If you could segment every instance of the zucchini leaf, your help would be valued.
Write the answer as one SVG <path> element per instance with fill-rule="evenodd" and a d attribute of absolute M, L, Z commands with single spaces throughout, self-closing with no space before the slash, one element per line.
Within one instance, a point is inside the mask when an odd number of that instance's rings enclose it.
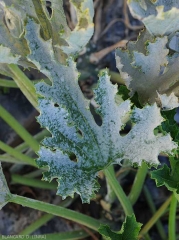
<path fill-rule="evenodd" d="M 179 53 L 177 52 L 171 54 L 167 48 L 168 40 L 168 36 L 154 38 L 145 30 L 141 32 L 141 34 L 136 42 L 129 42 L 127 46 L 127 50 L 117 49 L 116 52 L 116 56 L 117 68 L 119 69 L 121 76 L 124 80 L 126 85 L 130 91 L 130 97 L 137 93 L 141 104 L 146 105 L 144 104 L 148 103 L 152 104 L 157 101 L 163 107 L 167 109 L 175 108 L 177 105 L 177 99 L 175 96 L 179 97 L 179 84 L 178 80 L 179 70 L 177 66 L 179 65 Z"/>
<path fill-rule="evenodd" d="M 102 125 L 98 127 L 90 111 L 90 102 L 84 98 L 78 84 L 78 72 L 76 68 L 74 60 L 69 56 L 67 65 L 65 66 L 56 61 L 52 49 L 51 41 L 44 41 L 40 36 L 40 27 L 31 19 L 29 19 L 26 28 L 26 33 L 25 37 L 28 43 L 31 53 L 28 58 L 35 66 L 51 80 L 52 84 L 49 85 L 43 82 L 37 84 L 36 89 L 39 96 L 39 106 L 40 114 L 38 120 L 42 127 L 46 127 L 52 136 L 44 139 L 39 153 L 39 157 L 37 163 L 40 167 L 47 166 L 49 170 L 44 173 L 43 179 L 50 181 L 54 178 L 58 178 L 58 188 L 57 193 L 64 198 L 68 196 L 73 196 L 75 192 L 79 194 L 83 202 L 89 202 L 91 198 L 95 197 L 95 191 L 99 190 L 99 185 L 96 179 L 99 171 L 104 169 L 111 164 L 121 163 L 122 159 L 127 159 L 139 165 L 144 160 L 150 165 L 159 165 L 158 156 L 160 152 L 169 152 L 177 146 L 171 139 L 169 135 L 161 136 L 162 135 L 155 136 L 153 131 L 163 120 L 160 114 L 160 110 L 155 104 L 141 109 L 136 108 L 131 112 L 131 105 L 129 100 L 123 101 L 117 104 L 115 100 L 117 92 L 117 86 L 112 84 L 106 71 L 102 72 L 99 78 L 99 82 L 97 87 L 94 91 L 97 107 L 96 111 L 102 117 Z M 121 136 L 119 133 L 129 118 L 135 123 L 131 131 L 125 136 Z"/>
<path fill-rule="evenodd" d="M 169 160 L 170 162 L 170 167 L 165 164 L 160 168 L 151 172 L 151 178 L 155 179 L 156 183 L 156 184 L 158 187 L 164 185 L 171 191 L 177 191 L 178 194 L 179 192 L 179 167 L 178 152 L 178 148 L 177 151 L 175 153 L 175 157 L 170 156 Z M 174 110 L 166 111 L 162 112 L 162 116 L 167 120 L 163 122 L 162 121 L 161 127 L 162 125 L 162 131 L 169 132 L 170 132 L 170 134 L 176 143 L 179 144 L 179 129 L 178 125 L 174 119 L 174 117 L 176 113 L 177 112 L 173 109 Z"/>
<path fill-rule="evenodd" d="M 179 31 L 179 24 L 178 26 L 179 18 L 179 2 L 178 0 L 174 1 L 159 0 L 155 1 L 147 0 L 128 0 L 128 4 L 131 12 L 134 17 L 142 21 L 146 27 L 149 32 L 153 35 L 158 36 L 168 35 L 177 31 Z"/>
<path fill-rule="evenodd" d="M 155 135 L 153 131 L 163 120 L 160 114 L 160 110 L 157 105 L 147 106 L 142 109 L 135 108 L 131 111 L 131 104 L 129 100 L 116 102 L 117 86 L 111 84 L 107 71 L 103 71 L 100 76 L 98 86 L 94 91 L 96 104 L 96 112 L 102 117 L 102 126 L 97 125 L 90 111 L 90 102 L 84 98 L 78 84 L 79 73 L 76 68 L 74 57 L 87 43 L 93 32 L 93 26 L 92 22 L 93 14 L 92 0 L 72 0 L 77 11 L 78 21 L 77 25 L 73 31 L 68 28 L 63 10 L 61 12 L 62 0 L 50 0 L 51 15 L 47 10 L 45 2 L 40 0 L 16 1 L 8 0 L 0 2 L 0 42 L 4 48 L 10 48 L 13 58 L 20 56 L 17 63 L 23 66 L 31 66 L 36 68 L 50 79 L 51 85 L 41 82 L 36 85 L 36 89 L 39 96 L 39 107 L 40 115 L 38 119 L 39 123 L 51 133 L 51 137 L 45 138 L 42 143 L 37 161 L 39 167 L 46 166 L 48 170 L 44 173 L 43 179 L 50 181 L 55 177 L 58 182 L 57 193 L 64 197 L 73 196 L 75 192 L 79 194 L 83 202 L 89 202 L 91 198 L 95 197 L 95 192 L 100 188 L 97 180 L 98 172 L 113 164 L 120 164 L 122 160 L 126 159 L 141 166 L 142 161 L 146 161 L 150 165 L 159 165 L 158 156 L 160 152 L 172 153 L 170 152 L 178 146 L 171 139 L 170 135 Z M 148 55 L 144 56 L 145 46 L 140 45 L 141 40 L 136 43 L 140 48 L 142 53 L 135 52 L 136 60 L 132 67 L 130 57 L 126 61 L 132 70 L 140 68 L 145 74 L 145 78 L 158 76 L 159 72 L 169 61 L 167 57 L 168 51 L 165 47 L 168 37 L 158 38 L 148 45 Z M 121 137 L 120 132 L 129 119 L 134 123 L 130 133 Z M 161 60 L 157 57 L 154 65 L 151 55 L 159 51 Z M 171 58 L 173 70 L 177 63 L 178 55 Z M 151 36 L 146 33 L 141 37 L 146 38 Z M 151 74 L 151 67 L 155 69 Z M 10 56 L 7 50 L 5 55 Z M 131 49 L 136 46 L 131 44 Z M 5 25 L 3 19 L 8 22 Z"/>
<path fill-rule="evenodd" d="M 141 223 L 136 222 L 135 216 L 133 215 L 131 216 L 127 216 L 125 221 L 122 226 L 120 231 L 119 232 L 115 232 L 110 229 L 109 226 L 105 225 L 101 225 L 99 229 L 98 230 L 101 235 L 107 240 L 138 240 L 138 235 L 142 225 Z"/>
<path fill-rule="evenodd" d="M 171 168 L 169 168 L 165 163 L 163 167 L 156 170 L 153 170 L 151 173 L 151 178 L 154 179 L 155 179 L 157 187 L 164 185 L 166 186 L 168 190 L 172 191 L 176 191 L 177 194 L 179 194 L 179 160 L 174 157 L 170 157 L 170 162 Z"/>

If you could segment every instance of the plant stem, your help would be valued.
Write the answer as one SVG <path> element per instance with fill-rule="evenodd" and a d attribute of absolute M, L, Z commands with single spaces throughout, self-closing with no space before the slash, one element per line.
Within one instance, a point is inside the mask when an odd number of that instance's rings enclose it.
<path fill-rule="evenodd" d="M 171 203 L 170 205 L 169 216 L 169 240 L 176 240 L 176 214 L 177 204 L 177 200 L 173 192 Z"/>
<path fill-rule="evenodd" d="M 0 87 L 16 88 L 18 88 L 17 84 L 13 81 L 12 80 L 0 79 Z"/>
<path fill-rule="evenodd" d="M 41 176 L 42 176 L 42 174 L 43 170 L 41 169 L 37 169 L 29 173 L 23 175 L 24 177 L 29 178 L 35 178 Z"/>
<path fill-rule="evenodd" d="M 21 235 L 25 235 L 33 233 L 33 232 L 42 226 L 56 216 L 52 215 L 53 214 L 44 214 L 44 215 L 40 217 L 40 218 L 33 222 L 27 227 L 18 234 Z M 73 199 L 69 198 L 65 199 L 67 200 L 62 201 L 59 205 L 59 206 L 63 207 L 67 208 L 66 207 L 70 206 L 70 205 L 73 201 Z"/>
<path fill-rule="evenodd" d="M 150 235 L 149 234 L 145 234 L 145 240 L 151 240 Z"/>
<path fill-rule="evenodd" d="M 40 142 L 40 141 L 46 137 L 50 136 L 50 132 L 45 129 L 33 136 L 33 138 L 37 141 L 38 141 L 39 144 Z M 17 150 L 22 152 L 26 151 L 29 147 L 27 143 L 25 142 L 24 142 L 20 144 L 16 147 L 14 148 Z"/>
<path fill-rule="evenodd" d="M 176 193 L 176 191 L 174 191 L 174 194 L 178 202 L 179 202 L 179 194 Z"/>
<path fill-rule="evenodd" d="M 109 75 L 112 77 L 110 78 L 112 82 L 120 84 L 125 85 L 125 83 L 120 74 L 118 73 L 113 71 L 109 71 Z"/>
<path fill-rule="evenodd" d="M 11 80 L 4 79 L 0 79 L 0 87 L 15 88 L 19 88 L 19 87 L 16 83 L 15 81 Z M 41 79 L 37 80 L 33 80 L 31 81 L 33 85 L 41 81 L 43 81 L 47 83 L 50 83 L 50 80 L 46 79 Z"/>
<path fill-rule="evenodd" d="M 146 199 L 147 202 L 153 215 L 156 213 L 156 209 L 154 204 L 150 193 L 147 187 L 145 185 L 144 188 L 143 188 Z M 166 240 L 167 238 L 165 231 L 161 222 L 159 218 L 157 222 L 156 220 L 156 226 L 162 240 Z"/>
<path fill-rule="evenodd" d="M 9 64 L 8 66 L 10 70 L 13 74 L 13 78 L 16 83 L 20 89 L 27 98 L 32 105 L 38 110 L 37 108 L 38 104 L 37 97 L 34 85 L 33 84 L 20 68 L 17 65 L 13 64 Z"/>
<path fill-rule="evenodd" d="M 9 113 L 0 105 L 0 117 L 20 136 L 34 151 L 38 151 L 39 145 L 38 141 L 31 136 L 31 135 L 17 120 Z"/>
<path fill-rule="evenodd" d="M 136 202 L 141 193 L 143 186 L 148 170 L 147 164 L 143 162 L 142 163 L 141 168 L 140 166 L 135 177 L 134 184 L 133 182 L 132 188 L 128 197 L 132 205 L 134 205 Z"/>
<path fill-rule="evenodd" d="M 169 205 L 171 201 L 172 197 L 171 195 L 162 205 L 156 212 L 152 217 L 145 225 L 142 229 L 139 235 L 139 238 L 142 238 L 144 234 L 145 235 L 147 233 L 156 222 L 163 214 Z"/>
<path fill-rule="evenodd" d="M 13 185 L 14 183 L 17 184 L 15 183 L 21 184 L 32 187 L 43 189 L 48 189 L 52 190 L 57 189 L 57 183 L 53 182 L 50 183 L 42 181 L 42 180 L 31 178 L 25 177 L 17 174 L 13 174 L 12 173 L 11 178 Z"/>
<path fill-rule="evenodd" d="M 89 234 L 83 230 L 78 230 L 76 231 L 67 232 L 56 234 L 58 233 L 54 234 L 47 234 L 46 236 L 47 240 L 49 239 L 50 240 L 72 240 L 87 239 L 85 238 L 89 236 Z"/>
<path fill-rule="evenodd" d="M 22 164 L 26 164 L 24 163 L 37 167 L 36 163 L 35 163 L 34 159 L 30 158 L 30 157 L 25 155 L 9 146 L 1 141 L 0 142 L 0 149 L 6 152 L 16 158 L 20 160 Z"/>
<path fill-rule="evenodd" d="M 4 155 L 0 155 L 0 160 L 1 162 L 5 162 L 19 164 L 24 164 L 24 162 L 22 162 L 22 161 L 18 159 L 8 155 L 8 154 Z"/>
<path fill-rule="evenodd" d="M 68 209 L 62 207 L 47 203 L 32 199 L 16 195 L 12 195 L 12 198 L 8 201 L 11 202 L 16 203 L 21 205 L 25 207 L 29 207 L 41 211 L 52 214 L 56 216 L 62 217 L 66 219 L 71 220 L 78 223 L 90 228 L 96 231 L 98 231 L 99 225 L 100 227 L 101 222 L 93 218 L 80 213 L 76 212 L 72 210 Z"/>
<path fill-rule="evenodd" d="M 129 200 L 123 190 L 116 178 L 115 176 L 115 172 L 114 171 L 113 166 L 109 166 L 105 171 L 104 169 L 104 172 L 108 182 L 113 189 L 123 208 L 126 215 L 129 216 L 127 215 L 132 215 L 133 213 L 133 209 L 131 204 Z"/>
<path fill-rule="evenodd" d="M 105 199 L 107 202 L 111 204 L 115 202 L 114 201 L 116 200 L 116 195 L 112 187 L 106 178 L 107 191 L 107 195 L 106 193 Z"/>

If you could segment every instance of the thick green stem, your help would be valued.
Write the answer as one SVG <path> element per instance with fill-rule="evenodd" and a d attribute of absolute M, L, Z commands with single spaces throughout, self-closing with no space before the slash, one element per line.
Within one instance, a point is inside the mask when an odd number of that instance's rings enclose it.
<path fill-rule="evenodd" d="M 25 207 L 28 207 L 39 210 L 40 211 L 44 211 L 44 212 L 70 220 L 71 220 L 78 223 L 90 228 L 96 231 L 98 231 L 99 225 L 100 227 L 101 222 L 93 218 L 80 213 L 76 212 L 72 210 L 68 209 L 62 207 L 47 203 L 36 200 L 31 199 L 24 197 L 16 195 L 12 195 L 12 198 L 8 201 L 11 202 L 16 203 L 21 205 Z"/>
<path fill-rule="evenodd" d="M 179 202 L 179 194 L 175 193 L 177 192 L 175 190 L 174 194 L 178 202 Z"/>
<path fill-rule="evenodd" d="M 146 186 L 144 186 L 143 191 L 144 189 L 144 194 L 146 198 L 146 200 L 148 204 L 153 215 L 157 212 L 156 211 L 155 204 L 154 204 L 150 193 Z M 156 221 L 156 226 L 162 240 L 166 240 L 167 238 L 165 231 L 161 222 L 159 218 L 157 222 Z"/>
<path fill-rule="evenodd" d="M 176 214 L 177 204 L 177 200 L 173 192 L 171 203 L 170 205 L 169 216 L 169 240 L 176 240 Z"/>
<path fill-rule="evenodd" d="M 133 209 L 131 204 L 128 198 L 124 192 L 122 188 L 117 180 L 115 176 L 115 172 L 114 171 L 113 166 L 109 166 L 104 172 L 108 182 L 113 189 L 123 208 L 126 215 L 128 216 L 133 214 Z"/>
<path fill-rule="evenodd" d="M 11 177 L 12 183 L 13 183 L 17 184 L 16 183 L 32 187 L 43 189 L 48 189 L 52 190 L 57 189 L 57 183 L 53 182 L 50 183 L 46 182 L 43 181 L 38 179 L 25 177 L 17 174 L 12 174 Z"/>
<path fill-rule="evenodd" d="M 142 229 L 139 235 L 140 238 L 142 238 L 152 227 L 164 213 L 167 208 L 169 205 L 171 201 L 172 197 L 171 195 L 162 205 L 156 212 L 152 217 L 145 225 Z"/>
<path fill-rule="evenodd" d="M 17 84 L 13 81 L 12 80 L 0 79 L 0 87 L 14 88 L 18 88 Z"/>
<path fill-rule="evenodd" d="M 38 142 L 40 145 L 40 141 L 46 137 L 50 136 L 51 135 L 50 132 L 45 129 L 33 136 L 33 137 L 37 142 L 38 140 Z M 16 147 L 14 148 L 17 150 L 22 152 L 26 151 L 29 147 L 29 145 L 25 142 L 22 143 Z M 29 149 L 28 152 L 31 150 L 32 151 L 34 150 Z"/>
<path fill-rule="evenodd" d="M 37 140 L 33 138 L 33 137 L 14 117 L 10 114 L 0 105 L 0 117 L 20 136 L 34 151 L 38 151 L 39 147 L 39 144 Z"/>
<path fill-rule="evenodd" d="M 17 82 L 12 81 L 14 80 L 0 79 L 0 87 L 15 88 L 19 88 L 19 86 L 15 83 Z M 43 81 L 47 83 L 50 83 L 50 80 L 46 79 L 38 79 L 40 80 L 35 80 L 31 81 L 33 85 L 34 84 L 35 84 L 41 81 Z"/>
<path fill-rule="evenodd" d="M 44 215 L 40 217 L 40 218 L 33 222 L 27 227 L 18 234 L 21 235 L 25 235 L 33 233 L 33 232 L 42 226 L 56 216 L 52 215 L 53 214 L 44 214 Z M 67 208 L 66 207 L 70 206 L 70 205 L 73 201 L 73 199 L 71 198 L 69 198 L 65 200 L 60 203 L 59 206 L 63 207 Z"/>
<path fill-rule="evenodd" d="M 20 160 L 22 164 L 27 164 L 37 167 L 36 163 L 35 163 L 34 159 L 33 159 L 26 155 L 14 149 L 1 141 L 0 142 L 0 149 L 6 152 L 12 156 Z"/>
<path fill-rule="evenodd" d="M 29 79 L 17 65 L 13 64 L 9 64 L 8 66 L 11 71 L 13 74 L 13 78 L 16 83 L 20 89 L 27 98 L 32 105 L 38 110 L 37 108 L 38 104 L 37 97 L 34 85 L 33 84 Z"/>
<path fill-rule="evenodd" d="M 108 181 L 106 178 L 106 180 L 107 184 L 106 182 L 107 188 L 107 195 L 105 196 L 105 200 L 109 203 L 111 204 L 114 203 L 115 199 L 116 201 L 116 195 L 112 187 Z"/>
<path fill-rule="evenodd" d="M 136 202 L 141 193 L 145 179 L 147 174 L 148 168 L 146 163 L 142 162 L 142 164 L 140 168 L 139 168 L 135 177 L 135 178 L 132 188 L 128 197 L 132 205 L 134 205 Z"/>
<path fill-rule="evenodd" d="M 8 154 L 4 155 L 0 155 L 0 160 L 1 162 L 5 162 L 19 164 L 24 164 L 24 162 L 22 162 L 22 161 L 18 159 L 8 155 Z"/>
<path fill-rule="evenodd" d="M 33 171 L 23 175 L 24 177 L 29 178 L 35 178 L 41 176 L 42 176 L 42 174 L 43 170 L 41 169 L 37 169 Z"/>

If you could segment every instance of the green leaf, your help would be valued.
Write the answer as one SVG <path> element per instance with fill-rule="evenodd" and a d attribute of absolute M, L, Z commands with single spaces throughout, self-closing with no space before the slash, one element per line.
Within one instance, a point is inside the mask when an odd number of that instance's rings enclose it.
<path fill-rule="evenodd" d="M 2 207 L 6 205 L 10 199 L 11 198 L 11 194 L 7 185 L 7 183 L 4 176 L 1 165 L 1 161 L 0 164 L 0 209 L 1 211 Z"/>
<path fill-rule="evenodd" d="M 126 86 L 122 85 L 121 85 L 118 90 L 118 95 L 122 96 L 123 101 L 124 100 L 130 99 L 130 100 L 134 105 L 135 106 L 139 108 L 141 108 L 141 105 L 140 105 L 137 93 L 136 93 L 130 98 L 130 96 L 130 92 L 127 88 Z"/>
<path fill-rule="evenodd" d="M 125 100 L 129 99 L 130 96 L 129 95 L 130 91 L 128 90 L 126 86 L 120 85 L 118 92 L 119 95 L 122 96 L 123 100 Z"/>
<path fill-rule="evenodd" d="M 136 109 L 131 113 L 129 100 L 116 104 L 115 97 L 117 93 L 117 87 L 111 84 L 106 71 L 101 74 L 97 89 L 94 91 L 96 104 L 98 105 L 97 111 L 101 116 L 103 121 L 102 126 L 97 126 L 89 109 L 90 102 L 84 98 L 78 84 L 78 73 L 73 59 L 69 57 L 67 66 L 62 65 L 55 61 L 52 48 L 51 41 L 43 41 L 39 34 L 39 25 L 29 19 L 26 28 L 26 37 L 31 53 L 28 58 L 43 73 L 51 80 L 52 86 L 42 82 L 36 85 L 36 89 L 40 96 L 39 101 L 39 109 L 41 113 L 38 120 L 42 126 L 47 128 L 53 136 L 45 139 L 42 143 L 45 146 L 40 149 L 37 163 L 40 167 L 48 165 L 49 171 L 44 173 L 44 180 L 50 181 L 54 178 L 57 178 L 59 184 L 57 193 L 64 198 L 68 196 L 73 196 L 75 192 L 80 193 L 83 202 L 88 202 L 96 195 L 93 193 L 99 189 L 99 185 L 96 180 L 99 171 L 104 169 L 111 164 L 119 163 L 124 159 L 128 159 L 133 163 L 141 164 L 142 160 L 146 161 L 150 164 L 158 165 L 158 154 L 162 151 L 169 152 L 176 146 L 171 140 L 169 135 L 163 136 L 154 136 L 153 131 L 163 120 L 160 115 L 160 111 L 156 105 L 148 106 L 143 109 Z M 121 137 L 119 131 L 125 123 L 125 117 L 130 114 L 132 119 L 135 121 L 135 125 L 128 135 Z M 153 154 L 150 153 L 153 148 Z"/>
<path fill-rule="evenodd" d="M 170 157 L 170 161 L 171 169 L 165 164 L 163 167 L 157 170 L 152 171 L 151 174 L 151 178 L 154 179 L 155 179 L 157 187 L 164 185 L 166 186 L 168 190 L 172 191 L 176 191 L 178 195 L 179 193 L 179 160 L 173 157 Z"/>
<path fill-rule="evenodd" d="M 133 215 L 131 216 L 127 216 L 125 221 L 122 226 L 120 231 L 119 232 L 115 232 L 110 229 L 109 226 L 105 225 L 101 225 L 99 229 L 98 230 L 101 235 L 105 237 L 105 239 L 110 240 L 138 240 L 138 235 L 142 225 L 141 223 L 136 222 L 135 216 Z"/>
<path fill-rule="evenodd" d="M 136 42 L 129 42 L 127 46 L 127 50 L 123 50 L 119 49 L 116 50 L 116 56 L 117 68 L 119 69 L 121 76 L 124 80 L 127 86 L 130 91 L 130 96 L 132 96 L 136 93 L 138 94 L 140 103 L 144 105 L 148 103 L 152 104 L 157 101 L 160 105 L 162 100 L 162 106 L 166 108 L 172 108 L 177 106 L 177 100 L 175 96 L 179 97 L 178 90 L 178 77 L 179 71 L 178 67 L 179 61 L 179 53 L 169 54 L 169 49 L 167 49 L 168 40 L 167 36 L 154 38 L 145 30 L 141 32 L 141 34 Z M 166 94 L 167 96 L 163 95 Z"/>
<path fill-rule="evenodd" d="M 163 131 L 167 132 L 168 134 L 169 132 L 174 141 L 178 143 L 179 145 L 179 127 L 175 120 L 174 119 L 175 113 L 176 115 L 176 110 L 174 109 L 169 111 L 164 111 L 163 110 L 162 115 L 166 120 L 161 124 L 162 126 Z"/>
<path fill-rule="evenodd" d="M 170 1 L 162 0 L 158 1 L 144 0 L 128 0 L 128 4 L 131 12 L 134 17 L 142 21 L 150 33 L 156 36 L 159 36 L 168 35 L 177 31 L 179 31 L 179 27 L 178 23 L 179 19 L 179 6 L 178 1 Z"/>

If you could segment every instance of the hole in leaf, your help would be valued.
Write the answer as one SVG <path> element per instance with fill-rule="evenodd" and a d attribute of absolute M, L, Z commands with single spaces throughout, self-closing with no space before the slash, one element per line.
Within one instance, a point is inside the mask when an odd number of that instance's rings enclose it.
<path fill-rule="evenodd" d="M 11 19 L 7 19 L 8 24 L 10 25 L 11 23 Z"/>
<path fill-rule="evenodd" d="M 60 106 L 56 103 L 55 102 L 54 107 L 58 107 Z"/>
<path fill-rule="evenodd" d="M 124 137 L 125 136 L 130 132 L 132 128 L 131 129 L 132 123 L 131 121 L 128 121 L 119 132 L 120 136 Z"/>
<path fill-rule="evenodd" d="M 55 153 L 56 151 L 56 149 L 55 148 L 51 148 L 51 151 Z"/>
<path fill-rule="evenodd" d="M 50 19 L 52 17 L 52 13 L 51 2 L 50 1 L 46 1 L 46 6 L 47 12 L 49 16 Z"/>
<path fill-rule="evenodd" d="M 69 156 L 70 160 L 77 163 L 77 158 L 75 154 L 74 153 L 70 153 Z"/>
<path fill-rule="evenodd" d="M 90 105 L 90 111 L 93 116 L 94 119 L 97 125 L 100 126 L 102 125 L 102 117 L 95 111 L 95 107 L 91 104 Z"/>

